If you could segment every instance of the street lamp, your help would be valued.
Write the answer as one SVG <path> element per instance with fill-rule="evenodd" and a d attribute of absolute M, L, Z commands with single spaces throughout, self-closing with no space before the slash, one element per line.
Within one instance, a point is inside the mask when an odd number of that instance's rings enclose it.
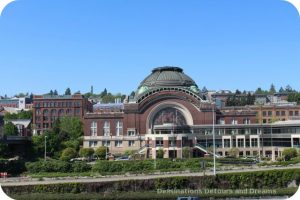
<path fill-rule="evenodd" d="M 44 144 L 45 148 L 44 155 L 44 160 L 46 161 L 47 147 L 47 136 L 45 136 L 45 146 Z"/>
<path fill-rule="evenodd" d="M 212 129 L 213 133 L 213 149 L 214 165 L 214 176 L 216 176 L 216 153 L 215 138 L 215 106 L 214 108 L 215 104 L 216 103 L 212 103 L 213 119 L 213 131 Z"/>

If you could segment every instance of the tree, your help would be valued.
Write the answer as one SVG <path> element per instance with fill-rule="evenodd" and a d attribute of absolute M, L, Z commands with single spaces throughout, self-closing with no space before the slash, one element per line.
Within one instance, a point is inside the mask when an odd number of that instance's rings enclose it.
<path fill-rule="evenodd" d="M 201 92 L 203 93 L 207 93 L 208 91 L 206 87 L 205 86 L 203 87 Z"/>
<path fill-rule="evenodd" d="M 54 94 L 53 90 L 50 90 L 49 95 L 53 96 Z"/>
<path fill-rule="evenodd" d="M 64 117 L 60 119 L 60 125 L 59 123 L 60 131 L 61 131 L 66 133 L 69 139 L 73 140 L 77 140 L 78 138 L 83 136 L 83 131 L 82 124 L 81 120 L 77 117 Z"/>
<path fill-rule="evenodd" d="M 104 146 L 97 148 L 95 152 L 95 156 L 96 156 L 102 160 L 106 159 L 106 153 L 108 152 L 108 148 Z"/>
<path fill-rule="evenodd" d="M 108 94 L 106 87 L 103 92 L 102 91 L 100 95 L 102 98 Z"/>
<path fill-rule="evenodd" d="M 58 94 L 57 90 L 54 90 L 53 95 L 57 96 Z"/>
<path fill-rule="evenodd" d="M 287 148 L 289 149 L 285 149 L 282 153 L 283 158 L 284 156 L 285 161 L 288 161 L 292 159 L 293 158 L 297 157 L 297 150 L 294 148 Z"/>
<path fill-rule="evenodd" d="M 276 92 L 276 90 L 274 84 L 271 84 L 269 92 L 271 94 L 275 94 Z"/>
<path fill-rule="evenodd" d="M 280 86 L 279 93 L 284 93 L 285 91 L 282 86 L 281 88 Z"/>
<path fill-rule="evenodd" d="M 295 92 L 295 89 L 294 91 L 290 85 L 287 85 L 285 89 L 286 92 L 290 93 L 291 92 Z"/>
<path fill-rule="evenodd" d="M 90 148 L 81 148 L 79 152 L 79 155 L 82 157 L 90 159 L 90 158 L 94 153 L 94 149 Z"/>
<path fill-rule="evenodd" d="M 158 151 L 157 149 L 157 153 L 156 157 L 157 159 L 161 159 L 164 158 L 164 151 L 161 147 Z"/>
<path fill-rule="evenodd" d="M 189 158 L 190 156 L 190 148 L 188 147 L 184 147 L 182 151 L 184 152 L 182 154 L 183 158 Z"/>
<path fill-rule="evenodd" d="M 71 89 L 69 88 L 67 88 L 65 92 L 65 95 L 71 95 Z"/>
<path fill-rule="evenodd" d="M 17 136 L 19 133 L 17 127 L 11 122 L 9 122 L 5 124 L 4 127 L 4 135 L 11 136 Z"/>
<path fill-rule="evenodd" d="M 68 148 L 64 149 L 60 158 L 61 160 L 66 161 L 70 161 L 71 159 L 76 157 L 77 155 L 77 153 L 75 149 L 73 148 Z"/>

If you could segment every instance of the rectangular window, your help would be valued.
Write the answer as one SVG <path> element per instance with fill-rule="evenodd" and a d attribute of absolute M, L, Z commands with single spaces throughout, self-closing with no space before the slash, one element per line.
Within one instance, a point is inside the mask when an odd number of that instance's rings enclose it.
<path fill-rule="evenodd" d="M 238 122 L 234 117 L 231 122 L 231 124 L 235 125 L 239 123 Z"/>
<path fill-rule="evenodd" d="M 240 147 L 243 148 L 244 146 L 244 139 L 238 139 L 238 146 L 236 147 Z"/>
<path fill-rule="evenodd" d="M 295 116 L 299 116 L 299 111 L 295 111 Z"/>
<path fill-rule="evenodd" d="M 116 136 L 120 136 L 123 135 L 123 122 L 119 121 L 117 121 L 116 126 Z"/>
<path fill-rule="evenodd" d="M 97 136 L 97 122 L 93 121 L 91 124 L 91 136 Z"/>
<path fill-rule="evenodd" d="M 253 138 L 252 137 L 251 142 L 252 147 L 257 147 L 258 145 L 258 139 L 257 138 Z"/>
<path fill-rule="evenodd" d="M 135 136 L 136 131 L 134 130 L 128 130 L 127 133 L 128 136 Z"/>
<path fill-rule="evenodd" d="M 97 147 L 98 143 L 97 141 L 89 141 L 89 146 L 90 148 Z"/>
<path fill-rule="evenodd" d="M 115 140 L 115 147 L 122 147 L 122 141 L 121 140 L 117 140 L 116 142 Z"/>
<path fill-rule="evenodd" d="M 285 111 L 281 111 L 281 116 L 285 116 Z"/>
<path fill-rule="evenodd" d="M 102 141 L 102 146 L 108 147 L 112 146 L 111 145 L 110 141 Z"/>
<path fill-rule="evenodd" d="M 105 120 L 103 128 L 104 136 L 110 136 L 110 122 L 106 121 Z"/>
<path fill-rule="evenodd" d="M 224 148 L 230 148 L 230 139 L 224 139 Z"/>
<path fill-rule="evenodd" d="M 264 112 L 263 110 L 263 116 L 266 116 L 267 115 L 265 110 Z"/>
<path fill-rule="evenodd" d="M 268 116 L 272 116 L 272 111 L 268 111 Z"/>
<path fill-rule="evenodd" d="M 280 116 L 280 111 L 276 111 L 276 116 Z"/>
<path fill-rule="evenodd" d="M 294 112 L 293 111 L 289 111 L 289 116 L 293 116 L 294 114 Z"/>
<path fill-rule="evenodd" d="M 163 147 L 163 140 L 156 140 L 156 147 Z"/>
<path fill-rule="evenodd" d="M 135 143 L 135 141 L 128 141 L 128 145 L 129 147 L 133 147 Z"/>

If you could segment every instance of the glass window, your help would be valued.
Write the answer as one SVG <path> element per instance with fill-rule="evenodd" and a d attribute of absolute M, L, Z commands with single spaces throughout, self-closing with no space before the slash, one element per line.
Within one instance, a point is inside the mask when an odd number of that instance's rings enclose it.
<path fill-rule="evenodd" d="M 116 142 L 115 140 L 115 147 L 122 147 L 122 141 L 121 140 L 117 140 Z"/>
<path fill-rule="evenodd" d="M 263 116 L 266 116 L 267 115 L 265 110 L 264 112 L 263 110 Z"/>
<path fill-rule="evenodd" d="M 135 130 L 128 130 L 127 133 L 128 136 L 135 136 Z"/>
<path fill-rule="evenodd" d="M 226 148 L 230 148 L 230 139 L 224 139 L 224 147 Z"/>
<path fill-rule="evenodd" d="M 119 121 L 117 121 L 116 126 L 116 136 L 119 136 L 123 134 L 123 122 Z"/>
<path fill-rule="evenodd" d="M 257 147 L 258 145 L 258 139 L 257 138 L 253 138 L 252 137 L 251 142 L 252 147 Z"/>
<path fill-rule="evenodd" d="M 41 114 L 41 110 L 40 109 L 36 109 L 36 115 L 40 115 Z"/>
<path fill-rule="evenodd" d="M 97 147 L 98 143 L 97 141 L 89 141 L 89 147 L 94 148 L 92 147 Z"/>
<path fill-rule="evenodd" d="M 268 116 L 272 116 L 272 111 L 268 111 Z"/>
<path fill-rule="evenodd" d="M 281 111 L 281 115 L 284 116 L 285 116 L 285 111 Z"/>
<path fill-rule="evenodd" d="M 109 121 L 105 121 L 104 124 L 103 128 L 104 136 L 110 136 L 110 122 Z"/>
<path fill-rule="evenodd" d="M 280 111 L 276 111 L 276 116 L 280 116 Z"/>
<path fill-rule="evenodd" d="M 43 111 L 43 115 L 48 115 L 49 113 L 48 109 L 46 109 Z"/>
<path fill-rule="evenodd" d="M 91 124 L 91 129 L 90 127 L 91 131 L 91 136 L 97 136 L 97 122 L 93 121 Z"/>
<path fill-rule="evenodd" d="M 294 115 L 294 112 L 293 111 L 289 111 L 289 115 L 292 116 Z"/>
<path fill-rule="evenodd" d="M 128 141 L 128 145 L 129 147 L 133 147 L 135 143 L 135 141 Z"/>
<path fill-rule="evenodd" d="M 111 145 L 110 141 L 102 141 L 102 146 L 108 147 L 112 146 Z"/>
<path fill-rule="evenodd" d="M 295 111 L 295 116 L 299 116 L 299 111 Z"/>

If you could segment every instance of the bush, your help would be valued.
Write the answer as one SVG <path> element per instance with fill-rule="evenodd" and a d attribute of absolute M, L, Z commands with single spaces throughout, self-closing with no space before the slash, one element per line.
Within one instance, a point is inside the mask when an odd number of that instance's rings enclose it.
<path fill-rule="evenodd" d="M 25 163 L 21 160 L 15 160 L 11 161 L 5 160 L 0 160 L 0 172 L 7 172 L 9 174 L 16 175 L 21 173 L 25 171 L 26 170 L 25 165 Z"/>
<path fill-rule="evenodd" d="M 157 151 L 157 155 L 156 156 L 158 159 L 162 159 L 164 156 L 164 150 L 161 148 Z"/>
<path fill-rule="evenodd" d="M 63 161 L 49 160 L 51 161 L 42 161 L 27 163 L 26 164 L 27 171 L 31 173 L 49 172 L 61 172 L 63 173 L 70 172 L 71 168 L 71 164 L 67 162 Z"/>
<path fill-rule="evenodd" d="M 97 148 L 95 152 L 95 156 L 96 156 L 101 159 L 103 160 L 106 159 L 106 153 L 108 152 L 108 148 L 103 146 L 98 148 Z"/>
<path fill-rule="evenodd" d="M 82 157 L 86 158 L 90 158 L 94 153 L 94 149 L 90 148 L 81 148 L 79 152 L 79 155 Z"/>
<path fill-rule="evenodd" d="M 63 151 L 60 159 L 64 161 L 70 161 L 70 159 L 75 158 L 77 155 L 77 153 L 75 149 L 73 148 L 67 148 L 64 150 Z"/>
<path fill-rule="evenodd" d="M 297 150 L 294 148 L 287 148 L 289 149 L 285 149 L 282 153 L 283 156 L 286 161 L 288 161 L 292 159 L 293 158 L 297 157 Z"/>
<path fill-rule="evenodd" d="M 72 171 L 75 172 L 89 172 L 91 169 L 92 168 L 91 165 L 86 164 L 88 163 L 82 162 L 76 162 L 72 164 Z"/>

